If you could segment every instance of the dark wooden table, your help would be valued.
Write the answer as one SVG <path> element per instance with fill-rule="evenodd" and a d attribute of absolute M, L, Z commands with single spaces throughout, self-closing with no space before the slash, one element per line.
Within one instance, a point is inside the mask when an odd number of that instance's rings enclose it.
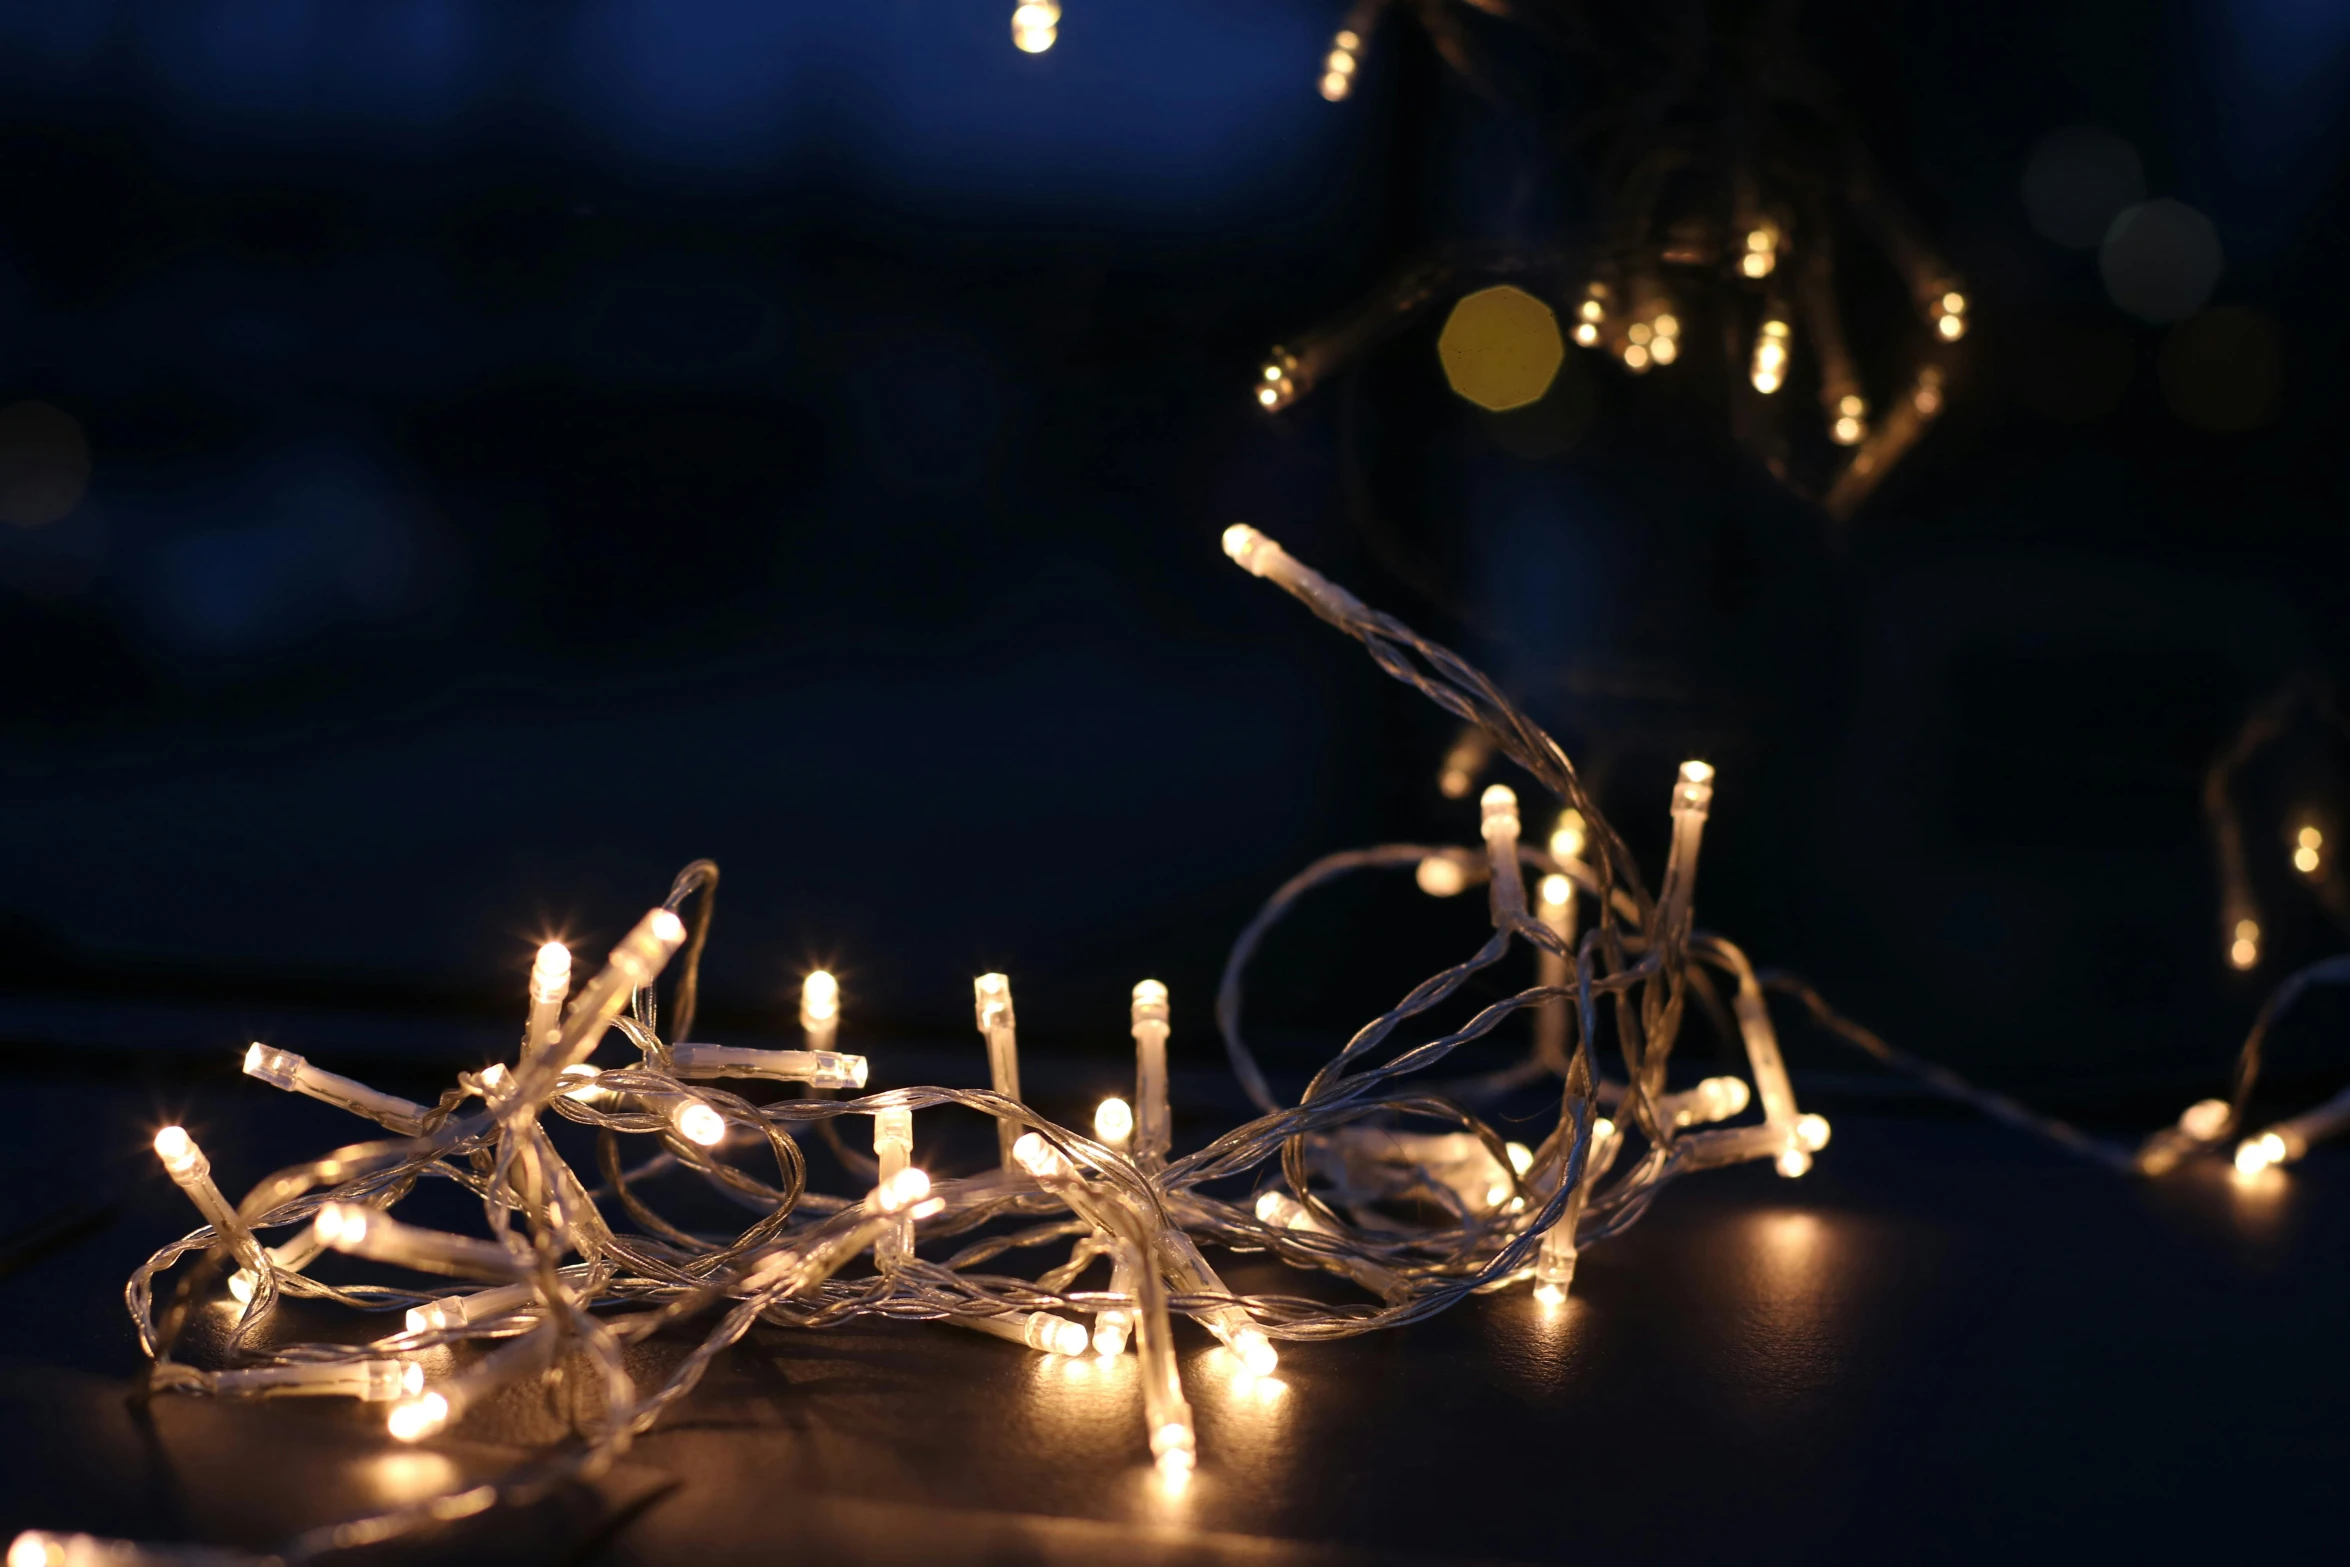
<path fill-rule="evenodd" d="M 1794 1183 L 1753 1167 L 1682 1182 L 1628 1235 L 1587 1253 L 1569 1306 L 1548 1314 L 1521 1291 L 1478 1299 L 1430 1324 L 1335 1344 L 1287 1346 L 1277 1378 L 1253 1386 L 1187 1327 L 1183 1366 L 1198 1421 L 1202 1468 L 1186 1492 L 1170 1498 L 1146 1466 L 1133 1366 L 1053 1360 L 945 1326 L 873 1324 L 820 1334 L 759 1330 L 609 1476 L 544 1506 L 357 1558 L 706 1564 L 783 1559 L 881 1564 L 1399 1561 L 1714 1562 L 2349 1560 L 2342 1409 L 2350 1389 L 2350 1155 L 2323 1149 L 2289 1173 L 2246 1187 L 2215 1163 L 2154 1184 L 2123 1181 L 1991 1127 L 1936 1116 L 1845 1115 L 1813 1175 Z M 1 1283 L 1 1523 L 267 1549 L 299 1529 L 499 1473 L 555 1429 L 539 1400 L 488 1409 L 443 1441 L 400 1451 L 382 1437 L 378 1415 L 341 1401 L 238 1402 L 134 1397 L 139 1363 L 120 1293 L 136 1259 L 193 1221 L 145 1148 L 161 1119 L 197 1128 L 229 1188 L 349 1135 L 335 1114 L 251 1087 L 175 1091 L 50 1075 L 8 1087 L 9 1274 Z M 1218 1257 L 1236 1286 L 1294 1289 L 1297 1277 L 1260 1259 Z M 75 1208 L 74 1179 L 112 1192 L 112 1210 L 33 1231 Z"/>

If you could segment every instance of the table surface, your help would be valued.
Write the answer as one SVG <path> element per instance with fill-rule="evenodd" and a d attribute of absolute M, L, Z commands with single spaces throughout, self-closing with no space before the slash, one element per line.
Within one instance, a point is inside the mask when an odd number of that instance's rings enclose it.
<path fill-rule="evenodd" d="M 1824 1560 L 2153 1559 L 2342 1560 L 2343 1303 L 2350 1298 L 2350 1160 L 2329 1150 L 2254 1185 L 2211 1163 L 2154 1183 L 2123 1180 L 1990 1126 L 1933 1116 L 1843 1115 L 1813 1175 L 1794 1183 L 1748 1167 L 1679 1182 L 1633 1231 L 1585 1254 L 1570 1304 L 1547 1312 L 1522 1290 L 1479 1298 L 1430 1323 L 1342 1342 L 1287 1346 L 1276 1378 L 1253 1385 L 1187 1326 L 1182 1368 L 1197 1417 L 1202 1468 L 1182 1495 L 1165 1494 L 1145 1463 L 1133 1362 L 1062 1361 L 941 1325 L 873 1323 L 817 1334 L 760 1328 L 609 1475 L 538 1508 L 476 1521 L 367 1559 L 710 1563 L 779 1557 L 865 1563 Z M 186 1119 L 232 1193 L 276 1164 L 349 1140 L 349 1123 L 320 1107 L 261 1093 L 37 1079 L 12 1083 L 0 1387 L 11 1462 L 0 1466 L 0 1523 L 267 1549 L 298 1530 L 501 1473 L 557 1429 L 538 1403 L 485 1412 L 443 1442 L 395 1450 L 373 1414 L 341 1401 L 142 1400 L 121 1282 L 140 1257 L 193 1223 L 145 1149 L 156 1123 Z M 1299 1276 L 1260 1257 L 1218 1257 L 1234 1287 L 1296 1290 Z M 30 1232 L 80 1207 L 88 1190 L 111 1202 L 61 1239 Z"/>

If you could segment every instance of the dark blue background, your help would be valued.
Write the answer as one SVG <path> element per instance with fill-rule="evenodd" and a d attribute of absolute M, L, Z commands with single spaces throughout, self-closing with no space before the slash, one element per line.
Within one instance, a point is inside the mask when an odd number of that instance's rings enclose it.
<path fill-rule="evenodd" d="M 1299 609 L 1221 560 L 1218 531 L 1247 517 L 1361 592 L 1484 660 L 1568 741 L 1637 847 L 1657 851 L 1671 764 L 1704 753 L 1724 769 L 1699 916 L 1823 988 L 1897 1041 L 2028 1087 L 2198 1087 L 2214 1079 L 2267 982 L 2334 940 L 2282 876 L 2281 813 L 2334 795 L 2330 752 L 2308 745 L 2258 785 L 2253 852 L 2274 887 L 2269 967 L 2227 974 L 2195 797 L 2203 762 L 2276 680 L 2339 660 L 2344 556 L 2342 20 L 2317 5 L 1817 6 L 1808 28 L 1897 187 L 1970 281 L 1979 328 L 1951 414 L 1855 522 L 1832 526 L 1728 453 L 1718 415 L 1658 374 L 1634 386 L 1572 362 L 1587 429 L 1541 459 L 1440 391 L 1428 329 L 1276 420 L 1248 402 L 1257 357 L 1443 235 L 1535 244 L 1589 222 L 1578 179 L 1541 168 L 1523 123 L 1449 82 L 1409 28 L 1387 29 L 1354 101 L 1325 105 L 1312 82 L 1341 7 L 1316 0 L 1072 0 L 1051 54 L 1016 54 L 998 3 L 77 3 L 0 7 L 0 403 L 37 397 L 82 421 L 94 455 L 88 499 L 50 529 L 0 532 L 0 906 L 7 1035 L 18 1045 L 289 1043 L 322 1010 L 505 1020 L 542 934 L 608 941 L 696 854 L 727 867 L 710 967 L 713 1016 L 740 1037 L 786 1026 L 799 971 L 837 966 L 855 1031 L 953 1036 L 978 969 L 1010 971 L 1031 1036 L 1057 1047 L 1122 1050 L 1126 987 L 1151 972 L 1175 986 L 1179 1048 L 1208 1052 L 1208 992 L 1225 943 L 1264 893 L 1315 852 L 1383 837 L 1473 835 L 1430 786 L 1447 726 Z M 2155 382 L 2161 334 L 2111 311 L 2094 264 L 2029 232 L 2016 180 L 2042 134 L 2082 120 L 2113 126 L 2146 154 L 2150 187 L 2210 213 L 2230 257 L 2217 299 L 2267 311 L 2287 345 L 2279 412 L 2258 431 L 2211 435 L 2173 417 Z M 1334 896 L 1268 955 L 1269 1021 L 1345 1026 L 1474 942 L 1475 913 L 1396 891 Z M 2122 333 L 2132 376 L 2111 413 L 2066 425 L 2032 411 L 2052 333 Z M 166 1027 L 99 1003 L 210 1009 Z M 2317 1030 L 2279 1063 L 2324 1066 Z"/>

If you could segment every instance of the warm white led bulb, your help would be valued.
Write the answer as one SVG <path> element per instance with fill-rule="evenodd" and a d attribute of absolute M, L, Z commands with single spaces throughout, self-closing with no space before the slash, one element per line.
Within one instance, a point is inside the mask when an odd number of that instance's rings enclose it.
<path fill-rule="evenodd" d="M 1060 7 L 1051 0 L 1025 0 L 1012 12 L 1011 31 L 1016 48 L 1029 54 L 1040 54 L 1051 49 L 1057 40 L 1057 25 L 1061 17 Z"/>
<path fill-rule="evenodd" d="M 819 969 L 808 974 L 802 983 L 801 1006 L 804 1025 L 831 1020 L 837 1017 L 839 1001 L 838 981 L 827 971 Z"/>
<path fill-rule="evenodd" d="M 2208 1142 L 2223 1135 L 2231 1118 L 2231 1105 L 2225 1100 L 2211 1098 L 2195 1102 L 2183 1110 L 2178 1120 L 2179 1129 L 2198 1142 Z"/>
<path fill-rule="evenodd" d="M 2229 951 L 2230 964 L 2238 970 L 2249 970 L 2258 963 L 2261 929 L 2256 919 L 2242 918 L 2236 922 Z"/>
<path fill-rule="evenodd" d="M 1531 1170 L 1535 1158 L 1530 1147 L 1523 1143 L 1513 1141 L 1505 1143 L 1505 1153 L 1512 1169 L 1516 1174 L 1522 1177 Z"/>
<path fill-rule="evenodd" d="M 1238 1330 L 1233 1335 L 1229 1346 L 1240 1361 L 1244 1369 L 1254 1376 L 1270 1376 L 1278 1366 L 1279 1356 L 1269 1338 L 1259 1330 L 1251 1328 Z"/>
<path fill-rule="evenodd" d="M 531 988 L 534 999 L 543 998 L 560 1001 L 568 990 L 572 966 L 571 952 L 562 942 L 550 941 L 540 946 L 535 956 L 531 973 Z"/>
<path fill-rule="evenodd" d="M 153 1141 L 154 1150 L 168 1172 L 177 1178 L 192 1172 L 204 1163 L 202 1154 L 183 1127 L 170 1125 L 159 1130 Z"/>
<path fill-rule="evenodd" d="M 1554 858 L 1563 861 L 1579 861 L 1587 844 L 1587 831 L 1584 819 L 1580 811 L 1570 807 L 1563 811 L 1549 839 L 1550 852 Z"/>
<path fill-rule="evenodd" d="M 452 1413 L 449 1401 L 441 1392 L 429 1391 L 397 1403 L 386 1415 L 387 1432 L 396 1440 L 405 1443 L 418 1442 L 438 1433 L 448 1425 Z"/>
<path fill-rule="evenodd" d="M 1415 873 L 1416 883 L 1423 892 L 1436 897 L 1450 897 L 1459 894 L 1468 884 L 1467 871 L 1458 859 L 1448 854 L 1434 854 L 1421 859 Z"/>
<path fill-rule="evenodd" d="M 697 1100 L 680 1104 L 672 1113 L 672 1121 L 679 1134 L 689 1141 L 706 1148 L 716 1147 L 725 1139 L 727 1128 L 724 1116 L 711 1106 Z"/>
<path fill-rule="evenodd" d="M 1015 1160 L 1029 1173 L 1040 1178 L 1068 1174 L 1072 1168 L 1066 1158 L 1037 1132 L 1026 1132 L 1017 1139 L 1014 1146 Z"/>
<path fill-rule="evenodd" d="M 1813 1162 L 1810 1154 L 1801 1147 L 1791 1145 L 1780 1152 L 1775 1159 L 1775 1167 L 1781 1176 L 1790 1179 L 1799 1178 L 1809 1171 Z"/>
<path fill-rule="evenodd" d="M 2234 1159 L 2235 1167 L 2240 1173 L 2251 1175 L 2288 1161 L 2291 1151 L 2285 1139 L 2276 1132 L 2269 1131 L 2243 1141 L 2237 1148 Z"/>
<path fill-rule="evenodd" d="M 869 1200 L 874 1211 L 885 1214 L 907 1212 L 920 1208 L 931 1193 L 932 1184 L 926 1172 L 922 1168 L 910 1166 L 897 1172 L 875 1188 Z"/>
<path fill-rule="evenodd" d="M 1824 1148 L 1830 1140 L 1831 1128 L 1827 1119 L 1815 1113 L 1805 1113 L 1798 1118 L 1795 1124 L 1795 1135 L 1798 1142 L 1806 1152 L 1816 1152 Z"/>
<path fill-rule="evenodd" d="M 1134 1127 L 1133 1112 L 1125 1100 L 1116 1096 L 1102 1100 L 1095 1113 L 1094 1126 L 1096 1139 L 1111 1147 L 1123 1148 L 1131 1137 Z"/>
<path fill-rule="evenodd" d="M 1790 355 L 1791 329 L 1785 320 L 1773 318 L 1762 322 L 1753 349 L 1750 370 L 1750 380 L 1756 391 L 1764 395 L 1775 394 L 1784 383 Z"/>
<path fill-rule="evenodd" d="M 1551 874 L 1543 877 L 1538 885 L 1540 901 L 1546 910 L 1563 909 L 1571 903 L 1573 898 L 1573 883 L 1565 875 Z"/>

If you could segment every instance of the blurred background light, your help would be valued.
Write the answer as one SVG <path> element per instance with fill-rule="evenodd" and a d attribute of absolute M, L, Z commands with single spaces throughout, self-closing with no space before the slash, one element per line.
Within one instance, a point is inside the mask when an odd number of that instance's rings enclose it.
<path fill-rule="evenodd" d="M 2073 249 L 2094 248 L 2104 239 L 2117 215 L 2146 198 L 2145 180 L 2139 154 L 2129 142 L 2106 129 L 2074 125 L 2048 134 L 2033 150 L 2022 178 L 2022 199 L 2032 227 L 2045 238 Z"/>
<path fill-rule="evenodd" d="M 1446 379 L 1457 395 L 1488 410 L 1501 411 L 1523 407 L 1541 400 L 1557 376 L 1564 357 L 1564 341 L 1550 307 L 1516 287 L 1501 285 L 1467 295 L 1454 306 L 1437 344 Z"/>
<path fill-rule="evenodd" d="M 2209 220 L 2198 210 L 2174 199 L 2161 198 L 2124 209 L 2114 220 L 2100 248 L 2100 270 L 2113 303 L 2126 312 L 2152 322 L 2180 321 L 2195 313 L 2207 301 L 2222 272 L 2223 258 L 2219 237 Z"/>

